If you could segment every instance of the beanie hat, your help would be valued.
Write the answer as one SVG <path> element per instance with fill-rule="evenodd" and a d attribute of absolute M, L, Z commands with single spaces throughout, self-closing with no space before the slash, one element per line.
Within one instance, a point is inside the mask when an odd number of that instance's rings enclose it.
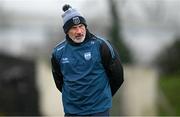
<path fill-rule="evenodd" d="M 70 28 L 75 25 L 82 24 L 86 25 L 84 26 L 87 27 L 86 21 L 84 17 L 78 12 L 76 12 L 78 11 L 74 9 L 69 5 L 64 5 L 63 8 L 64 14 L 62 14 L 63 22 L 64 23 L 63 28 L 65 33 L 67 33 Z"/>

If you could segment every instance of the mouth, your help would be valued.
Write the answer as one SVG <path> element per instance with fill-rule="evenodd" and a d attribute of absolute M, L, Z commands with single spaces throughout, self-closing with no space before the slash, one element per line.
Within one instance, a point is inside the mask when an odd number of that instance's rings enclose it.
<path fill-rule="evenodd" d="M 80 39 L 85 36 L 82 34 L 75 36 L 76 39 Z"/>

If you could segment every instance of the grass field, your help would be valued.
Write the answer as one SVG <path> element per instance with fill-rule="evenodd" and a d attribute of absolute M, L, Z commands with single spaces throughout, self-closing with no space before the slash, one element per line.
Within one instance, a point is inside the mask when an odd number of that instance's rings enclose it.
<path fill-rule="evenodd" d="M 161 91 L 162 91 L 168 102 L 170 106 L 166 108 L 169 108 L 171 111 L 166 110 L 168 109 L 162 108 L 160 105 L 159 110 L 159 115 L 169 115 L 173 114 L 175 116 L 179 116 L 180 114 L 180 75 L 172 75 L 174 76 L 169 76 L 161 77 L 159 81 L 159 86 Z"/>

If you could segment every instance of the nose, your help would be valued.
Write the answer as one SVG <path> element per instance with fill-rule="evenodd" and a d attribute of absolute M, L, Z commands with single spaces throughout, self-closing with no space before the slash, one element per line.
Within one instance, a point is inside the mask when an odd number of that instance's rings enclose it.
<path fill-rule="evenodd" d="M 81 33 L 81 28 L 77 27 L 76 29 L 76 33 Z"/>

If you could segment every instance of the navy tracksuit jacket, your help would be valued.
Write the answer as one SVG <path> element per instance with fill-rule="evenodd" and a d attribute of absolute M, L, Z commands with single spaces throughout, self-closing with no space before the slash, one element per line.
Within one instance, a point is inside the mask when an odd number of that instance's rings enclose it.
<path fill-rule="evenodd" d="M 62 92 L 62 96 L 64 111 L 66 113 L 74 114 L 79 115 L 87 115 L 95 113 L 102 112 L 112 107 L 112 97 L 120 87 L 123 82 L 123 69 L 119 59 L 118 55 L 112 47 L 110 43 L 93 35 L 87 30 L 86 38 L 85 38 L 84 42 L 80 43 L 74 43 L 67 35 L 65 40 L 55 47 L 52 56 L 51 60 L 52 66 L 52 71 L 55 83 L 58 89 Z"/>

